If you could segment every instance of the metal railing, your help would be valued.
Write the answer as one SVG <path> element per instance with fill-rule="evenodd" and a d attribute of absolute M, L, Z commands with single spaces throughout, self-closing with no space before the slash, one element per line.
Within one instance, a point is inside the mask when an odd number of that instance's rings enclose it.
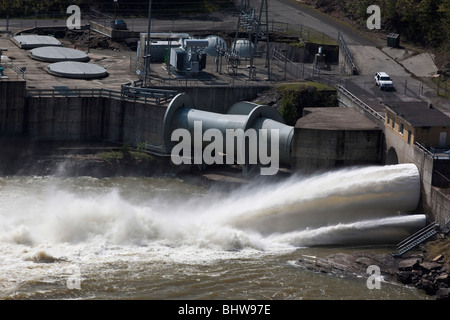
<path fill-rule="evenodd" d="M 26 69 L 22 67 L 19 67 L 12 62 L 5 62 L 7 63 L 2 63 L 1 65 L 5 70 L 10 69 L 14 70 L 23 80 L 26 80 L 26 73 L 25 75 Z"/>
<path fill-rule="evenodd" d="M 450 159 L 450 150 L 448 149 L 438 149 L 431 147 L 429 149 L 425 147 L 425 146 L 418 142 L 415 142 L 414 145 L 418 147 L 420 149 L 429 157 L 435 159 Z"/>
<path fill-rule="evenodd" d="M 356 104 L 362 109 L 373 117 L 377 120 L 383 122 L 383 124 L 385 120 L 385 116 L 376 111 L 357 97 L 354 95 L 349 91 L 340 85 L 337 85 L 337 87 L 338 91 L 347 96 L 352 102 Z"/>
<path fill-rule="evenodd" d="M 27 96 L 30 97 L 59 97 L 57 96 L 64 97 L 100 97 L 121 98 L 121 94 L 120 91 L 111 90 L 107 89 L 75 89 L 66 87 L 68 88 L 39 89 L 27 89 Z"/>
<path fill-rule="evenodd" d="M 404 240 L 397 244 L 397 252 L 391 254 L 395 257 L 399 257 L 402 255 L 415 247 L 439 232 L 439 224 L 433 222 L 418 231 Z"/>
<path fill-rule="evenodd" d="M 345 58 L 347 61 L 351 66 L 352 70 L 352 74 L 356 75 L 358 72 L 357 67 L 354 61 L 353 56 L 347 45 L 345 39 L 339 29 L 338 32 L 338 42 L 340 47 L 342 47 Z"/>
<path fill-rule="evenodd" d="M 426 155 L 432 158 L 434 157 L 433 153 L 424 146 L 418 142 L 415 142 L 414 145 L 416 146 L 424 152 L 425 154 Z"/>
<path fill-rule="evenodd" d="M 134 98 L 145 99 L 143 100 L 149 99 L 155 101 L 159 106 L 159 104 L 168 102 L 178 94 L 178 91 L 172 90 L 145 88 L 136 85 L 138 84 L 142 84 L 142 80 L 133 83 L 133 86 L 131 82 L 121 86 L 121 92 L 122 98 L 126 97 L 127 98 Z"/>
<path fill-rule="evenodd" d="M 177 94 L 177 91 L 152 89 L 139 88 L 139 91 L 133 92 L 130 89 L 119 91 L 107 89 L 83 89 L 61 88 L 55 88 L 51 89 L 27 89 L 27 97 L 40 97 L 38 98 L 46 97 L 96 97 L 113 98 L 117 99 L 137 102 L 162 104 L 167 102 Z"/>
<path fill-rule="evenodd" d="M 446 149 L 430 147 L 430 152 L 433 154 L 434 158 L 439 159 L 450 159 L 450 149 Z"/>

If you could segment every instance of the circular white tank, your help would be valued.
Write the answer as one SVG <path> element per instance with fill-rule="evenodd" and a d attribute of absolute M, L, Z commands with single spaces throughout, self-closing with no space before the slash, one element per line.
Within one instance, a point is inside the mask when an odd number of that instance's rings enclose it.
<path fill-rule="evenodd" d="M 233 44 L 232 48 L 234 49 L 241 58 L 249 58 L 251 55 L 250 47 L 253 53 L 254 53 L 254 44 L 249 41 L 250 40 L 244 39 L 237 39 Z"/>
<path fill-rule="evenodd" d="M 49 62 L 72 61 L 78 61 L 85 62 L 89 60 L 88 56 L 85 52 L 78 50 L 69 48 L 61 47 L 48 46 L 46 47 L 39 47 L 31 50 L 29 54 L 30 57 L 36 60 L 44 61 Z"/>
<path fill-rule="evenodd" d="M 227 50 L 227 46 L 225 40 L 222 38 L 218 36 L 214 35 L 210 35 L 205 38 L 205 40 L 208 40 L 208 45 L 205 49 L 205 52 L 210 56 L 216 57 L 217 55 L 216 44 L 222 49 L 226 51 Z"/>
<path fill-rule="evenodd" d="M 47 72 L 53 75 L 67 78 L 84 79 L 93 79 L 105 77 L 107 73 L 106 69 L 98 65 L 88 63 L 72 61 L 64 61 L 50 64 L 47 68 Z"/>

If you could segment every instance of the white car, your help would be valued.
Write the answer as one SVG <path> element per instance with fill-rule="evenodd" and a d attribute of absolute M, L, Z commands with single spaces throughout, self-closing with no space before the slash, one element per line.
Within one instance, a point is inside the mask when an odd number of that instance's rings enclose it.
<path fill-rule="evenodd" d="M 383 89 L 388 89 L 393 88 L 393 82 L 389 75 L 384 72 L 377 72 L 375 76 L 375 84 L 380 87 L 379 88 L 380 90 Z"/>

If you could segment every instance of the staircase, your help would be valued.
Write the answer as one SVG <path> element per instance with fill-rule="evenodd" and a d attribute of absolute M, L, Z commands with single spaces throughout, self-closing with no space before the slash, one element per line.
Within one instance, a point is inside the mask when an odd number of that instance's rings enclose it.
<path fill-rule="evenodd" d="M 421 229 L 409 237 L 397 244 L 397 252 L 393 253 L 392 256 L 399 257 L 431 237 L 439 232 L 439 225 L 434 222 Z"/>

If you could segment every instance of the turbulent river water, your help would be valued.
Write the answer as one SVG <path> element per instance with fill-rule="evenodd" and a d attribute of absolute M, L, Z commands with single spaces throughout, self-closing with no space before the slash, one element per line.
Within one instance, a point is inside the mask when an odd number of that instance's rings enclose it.
<path fill-rule="evenodd" d="M 368 275 L 348 276 L 318 273 L 304 269 L 298 263 L 301 254 L 323 256 L 335 252 L 353 251 L 358 246 L 394 244 L 424 225 L 424 215 L 404 213 L 416 208 L 420 193 L 420 182 L 417 170 L 412 164 L 391 166 L 355 168 L 325 173 L 311 177 L 294 176 L 283 181 L 266 184 L 258 182 L 229 191 L 218 188 L 208 189 L 177 178 L 112 178 L 98 179 L 90 177 L 62 178 L 48 176 L 0 177 L 0 299 L 290 299 L 426 299 L 426 295 L 415 289 L 385 281 L 381 289 L 371 290 L 365 285 Z M 391 252 L 392 248 L 376 247 L 370 250 Z"/>

